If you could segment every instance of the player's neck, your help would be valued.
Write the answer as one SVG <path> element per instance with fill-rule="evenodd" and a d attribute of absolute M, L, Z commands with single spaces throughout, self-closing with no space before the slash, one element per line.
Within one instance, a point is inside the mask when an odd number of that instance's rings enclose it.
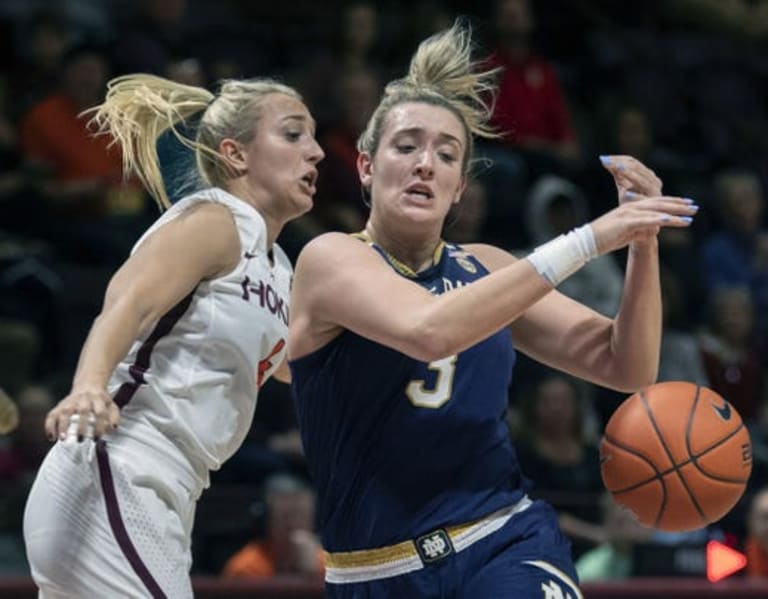
<path fill-rule="evenodd" d="M 386 252 L 393 261 L 402 265 L 416 274 L 432 266 L 439 257 L 437 249 L 442 246 L 442 240 L 439 236 L 422 239 L 409 238 L 401 235 L 389 235 L 368 222 L 362 234 Z"/>

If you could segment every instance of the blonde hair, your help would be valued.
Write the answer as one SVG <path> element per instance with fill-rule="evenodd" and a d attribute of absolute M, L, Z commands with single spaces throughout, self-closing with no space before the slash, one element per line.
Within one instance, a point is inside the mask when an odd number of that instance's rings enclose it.
<path fill-rule="evenodd" d="M 463 20 L 457 19 L 451 28 L 436 34 L 423 41 L 412 58 L 407 76 L 389 83 L 385 89 L 384 96 L 368 122 L 367 127 L 358 140 L 357 147 L 360 152 L 366 152 L 373 156 L 378 148 L 387 117 L 395 106 L 408 102 L 426 103 L 445 108 L 455 114 L 464 127 L 467 144 L 462 170 L 467 171 L 473 152 L 473 135 L 492 139 L 499 136 L 489 124 L 495 91 L 495 75 L 499 69 L 477 70 L 480 63 L 472 60 L 472 48 L 471 29 Z"/>
<path fill-rule="evenodd" d="M 105 101 L 91 110 L 94 114 L 89 124 L 100 134 L 110 135 L 121 147 L 124 173 L 137 175 L 162 209 L 169 208 L 170 204 L 160 169 L 156 145 L 158 138 L 169 129 L 180 142 L 195 151 L 197 168 L 200 177 L 207 185 L 222 186 L 232 175 L 218 149 L 222 139 L 230 138 L 244 144 L 250 142 L 255 132 L 255 124 L 261 116 L 260 106 L 264 97 L 275 92 L 302 99 L 294 89 L 270 79 L 228 80 L 222 83 L 217 95 L 203 88 L 182 84 L 157 76 L 145 74 L 134 74 L 115 78 L 109 82 Z M 202 111 L 194 140 L 179 132 L 178 126 Z"/>

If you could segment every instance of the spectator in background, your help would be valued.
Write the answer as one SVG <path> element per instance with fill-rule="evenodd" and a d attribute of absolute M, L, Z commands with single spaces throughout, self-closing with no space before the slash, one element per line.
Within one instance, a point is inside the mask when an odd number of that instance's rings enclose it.
<path fill-rule="evenodd" d="M 20 141 L 25 159 L 47 174 L 44 192 L 50 207 L 49 219 L 55 219 L 55 225 L 49 222 L 44 234 L 66 255 L 86 261 L 97 259 L 114 266 L 124 259 L 146 223 L 143 217 L 145 197 L 137 183 L 123 180 L 121 152 L 108 136 L 94 137 L 87 129 L 83 112 L 99 103 L 103 96 L 110 70 L 106 56 L 97 46 L 83 45 L 71 48 L 62 60 L 60 82 L 57 90 L 32 108 L 23 116 L 20 125 Z M 39 220 L 45 221 L 45 216 L 39 215 Z"/>
<path fill-rule="evenodd" d="M 489 191 L 489 216 L 485 237 L 490 242 L 509 248 L 511 238 L 526 245 L 533 243 L 523 225 L 525 208 L 524 199 L 530 186 L 540 175 L 553 172 L 558 173 L 575 166 L 581 153 L 555 70 L 549 62 L 533 50 L 530 40 L 535 24 L 528 0 L 496 0 L 494 4 L 492 52 L 484 64 L 489 68 L 498 68 L 498 87 L 490 123 L 502 136 L 499 140 L 483 141 L 479 147 L 480 152 L 488 161 L 487 167 L 479 172 Z"/>
<path fill-rule="evenodd" d="M 315 498 L 312 490 L 299 479 L 283 474 L 270 477 L 264 484 L 264 538 L 251 541 L 227 561 L 222 573 L 225 578 L 263 578 L 278 575 L 303 575 L 321 578 L 324 572 L 322 547 L 314 531 Z"/>
<path fill-rule="evenodd" d="M 62 60 L 71 42 L 72 33 L 67 22 L 58 11 L 44 9 L 31 16 L 28 22 L 22 25 L 20 33 L 19 53 L 21 60 L 15 65 L 11 79 L 15 91 L 14 106 L 21 114 L 53 92 L 58 78 Z"/>
<path fill-rule="evenodd" d="M 364 68 L 356 68 L 343 71 L 339 77 L 334 96 L 338 114 L 322 137 L 322 144 L 327 156 L 318 168 L 321 184 L 318 193 L 317 209 L 311 214 L 318 219 L 323 230 L 358 231 L 364 227 L 367 213 L 360 191 L 356 162 L 358 154 L 357 141 L 375 107 L 379 96 L 381 85 L 374 71 Z"/>
<path fill-rule="evenodd" d="M 757 415 L 751 423 L 747 423 L 752 444 L 753 466 L 752 474 L 748 483 L 748 490 L 755 491 L 759 489 L 768 481 L 768 401 L 764 400 L 759 405 Z"/>
<path fill-rule="evenodd" d="M 167 74 L 173 60 L 190 55 L 184 21 L 187 9 L 187 0 L 139 0 L 137 13 L 132 22 L 127 25 L 112 45 L 110 55 L 116 75 L 139 72 L 161 75 Z"/>
<path fill-rule="evenodd" d="M 585 582 L 611 580 L 624 580 L 633 575 L 633 562 L 632 551 L 635 544 L 639 542 L 649 541 L 653 533 L 650 529 L 645 528 L 640 525 L 630 511 L 617 504 L 609 494 L 605 493 L 601 498 L 601 506 L 603 514 L 602 530 L 603 540 L 598 546 L 586 552 L 577 560 L 575 565 L 581 581 Z"/>
<path fill-rule="evenodd" d="M 282 473 L 307 481 L 309 476 L 298 427 L 295 409 L 290 393 L 289 386 L 271 379 L 264 382 L 260 390 L 259 400 L 255 409 L 253 422 L 246 439 L 241 447 L 223 467 L 212 475 L 212 481 L 221 482 L 261 485 L 268 477 Z"/>
<path fill-rule="evenodd" d="M 574 551 L 577 555 L 600 537 L 599 518 L 595 498 L 603 489 L 599 466 L 599 452 L 595 443 L 596 433 L 596 421 L 577 381 L 566 375 L 550 372 L 542 378 L 524 400 L 518 425 L 516 449 L 522 472 L 532 480 L 536 489 L 558 509 L 562 530 L 570 535 L 574 543 Z"/>
<path fill-rule="evenodd" d="M 747 519 L 747 531 L 748 535 L 745 546 L 747 558 L 747 576 L 752 577 L 768 577 L 768 487 L 764 487 L 754 495 L 750 504 Z"/>
<path fill-rule="evenodd" d="M 572 162 L 580 157 L 580 149 L 571 122 L 570 114 L 555 70 L 548 60 L 535 52 L 531 45 L 531 37 L 535 23 L 529 0 L 498 0 L 494 3 L 493 24 L 495 31 L 495 46 L 486 66 L 500 68 L 497 97 L 491 122 L 512 148 L 527 150 L 552 163 Z"/>
<path fill-rule="evenodd" d="M 755 352 L 754 339 L 754 304 L 748 290 L 744 288 L 721 288 L 715 291 L 710 301 L 710 314 L 706 328 L 701 331 L 699 337 L 699 346 L 704 366 L 711 388 L 732 403 L 745 421 L 752 421 L 757 415 L 758 406 L 764 394 L 764 374 L 759 353 Z"/>
<path fill-rule="evenodd" d="M 582 192 L 576 185 L 569 181 L 554 175 L 545 175 L 535 182 L 528 196 L 526 222 L 533 245 L 537 246 L 559 235 L 567 233 L 590 218 L 587 202 Z M 613 317 L 618 311 L 623 287 L 623 274 L 612 255 L 603 255 L 591 261 L 559 286 L 559 291 L 604 315 Z"/>
<path fill-rule="evenodd" d="M 685 313 L 689 303 L 676 272 L 662 266 L 660 272 L 663 317 L 662 326 L 662 338 L 658 377 L 657 381 L 687 381 L 704 386 L 709 386 L 709 382 L 699 349 L 698 341 L 695 335 L 687 331 L 688 320 Z"/>
<path fill-rule="evenodd" d="M 701 249 L 702 271 L 710 294 L 722 287 L 743 287 L 749 290 L 758 316 L 756 324 L 760 331 L 768 331 L 768 231 L 764 226 L 765 199 L 761 181 L 755 173 L 741 169 L 719 171 L 714 180 L 714 193 L 723 223 L 723 230 L 712 234 L 705 240 Z"/>

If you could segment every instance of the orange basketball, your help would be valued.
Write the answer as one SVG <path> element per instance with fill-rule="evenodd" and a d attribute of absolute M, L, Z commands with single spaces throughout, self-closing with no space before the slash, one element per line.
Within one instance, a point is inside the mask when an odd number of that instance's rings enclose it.
<path fill-rule="evenodd" d="M 601 472 L 604 484 L 617 502 L 631 510 L 643 525 L 666 531 L 685 531 L 700 528 L 723 517 L 737 502 L 743 493 L 752 469 L 752 452 L 750 438 L 740 416 L 730 404 L 712 390 L 687 382 L 665 382 L 653 385 L 632 395 L 621 404 L 609 420 L 600 447 Z"/>

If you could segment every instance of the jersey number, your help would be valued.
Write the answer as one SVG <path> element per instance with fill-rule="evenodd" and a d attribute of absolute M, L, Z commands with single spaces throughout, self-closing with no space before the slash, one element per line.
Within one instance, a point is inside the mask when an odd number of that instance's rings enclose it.
<path fill-rule="evenodd" d="M 418 407 L 437 409 L 450 399 L 452 391 L 457 355 L 455 354 L 445 358 L 429 363 L 427 367 L 431 370 L 437 371 L 434 389 L 426 389 L 424 380 L 414 380 L 409 383 L 406 389 L 406 393 L 411 403 Z"/>
<path fill-rule="evenodd" d="M 282 350 L 285 345 L 285 339 L 280 339 L 273 348 L 271 352 L 262 360 L 258 363 L 257 370 L 257 385 L 259 389 L 263 384 L 267 371 L 273 367 L 272 358 Z"/>

